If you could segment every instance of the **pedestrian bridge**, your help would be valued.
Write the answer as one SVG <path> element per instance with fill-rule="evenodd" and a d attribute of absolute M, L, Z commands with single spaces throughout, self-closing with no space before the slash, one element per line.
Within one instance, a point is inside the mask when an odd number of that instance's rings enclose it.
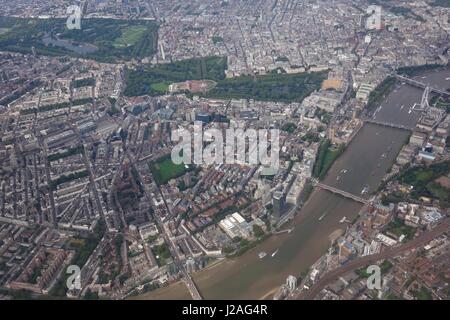
<path fill-rule="evenodd" d="M 428 86 L 430 91 L 435 93 L 443 95 L 450 96 L 450 93 L 436 88 L 431 87 L 426 84 L 410 78 L 398 74 L 394 74 L 394 76 L 398 79 L 407 83 L 414 86 L 425 89 L 426 89 Z"/>

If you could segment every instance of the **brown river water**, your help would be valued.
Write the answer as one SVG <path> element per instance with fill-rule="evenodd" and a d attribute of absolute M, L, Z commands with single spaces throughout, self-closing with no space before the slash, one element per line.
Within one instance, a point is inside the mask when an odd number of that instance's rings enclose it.
<path fill-rule="evenodd" d="M 251 299 L 272 298 L 274 292 L 285 280 L 288 275 L 298 276 L 309 268 L 330 247 L 330 235 L 345 228 L 345 224 L 338 223 L 345 216 L 351 221 L 359 214 L 362 204 L 322 190 L 315 190 L 308 201 L 286 228 L 295 228 L 290 234 L 274 235 L 256 247 L 237 258 L 224 260 L 215 266 L 196 273 L 193 277 L 204 299 Z M 409 131 L 370 124 L 365 124 L 358 133 L 341 156 L 333 165 L 323 183 L 360 196 L 365 185 L 369 185 L 371 191 L 376 190 L 382 179 L 391 166 L 403 145 L 408 139 Z M 413 126 L 417 119 L 415 112 L 409 113 L 409 108 L 416 103 L 420 103 L 423 90 L 406 85 L 399 85 L 384 101 L 375 116 L 375 120 Z M 190 299 L 189 293 L 180 282 L 168 287 L 140 295 L 138 299 Z M 425 73 L 416 79 L 425 82 L 444 90 L 450 87 L 450 69 Z M 268 253 L 262 260 L 257 256 L 262 250 Z M 342 173 L 344 169 L 349 170 L 344 174 Z M 276 256 L 271 255 L 277 250 Z"/>

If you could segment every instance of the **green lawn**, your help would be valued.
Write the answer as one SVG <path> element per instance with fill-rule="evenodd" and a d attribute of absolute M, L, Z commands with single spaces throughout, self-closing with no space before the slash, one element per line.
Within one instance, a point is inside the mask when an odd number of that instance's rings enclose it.
<path fill-rule="evenodd" d="M 151 163 L 149 166 L 152 173 L 156 182 L 161 185 L 166 183 L 170 180 L 181 176 L 188 171 L 184 164 L 177 165 L 173 163 L 170 157 L 167 158 L 155 163 Z"/>
<path fill-rule="evenodd" d="M 141 25 L 137 25 L 135 26 L 129 26 L 122 30 L 122 34 L 120 37 L 116 38 L 113 44 L 116 47 L 126 47 L 131 45 L 135 45 L 144 34 L 147 30 L 147 27 Z"/>
<path fill-rule="evenodd" d="M 233 99 L 251 99 L 267 101 L 300 102 L 307 96 L 321 87 L 322 82 L 326 78 L 327 72 L 320 72 L 289 74 L 273 74 L 252 76 L 243 76 L 227 79 L 224 74 L 227 67 L 227 59 L 223 57 L 212 57 L 196 58 L 152 66 L 142 66 L 135 69 L 126 69 L 125 76 L 126 87 L 124 91 L 124 96 L 157 95 L 166 92 L 160 90 L 164 84 L 189 80 L 212 80 L 217 84 L 203 95 L 210 98 Z"/>
<path fill-rule="evenodd" d="M 427 167 L 420 167 L 410 168 L 402 172 L 399 176 L 398 180 L 403 183 L 413 186 L 413 189 L 410 196 L 414 199 L 418 199 L 422 196 L 431 197 L 437 199 L 439 199 L 441 207 L 445 208 L 450 206 L 450 189 L 444 187 L 435 182 L 436 179 L 442 176 L 447 175 L 450 171 L 450 161 L 446 161 L 433 164 Z"/>
<path fill-rule="evenodd" d="M 405 235 L 406 239 L 412 239 L 414 235 L 416 230 L 412 227 L 405 225 L 401 219 L 395 218 L 388 226 L 388 231 L 393 233 L 394 234 L 399 237 L 403 234 Z"/>
<path fill-rule="evenodd" d="M 425 181 L 430 180 L 433 176 L 433 172 L 430 170 L 425 170 L 427 171 L 418 172 L 416 175 L 416 179 L 419 181 Z"/>
<path fill-rule="evenodd" d="M 159 82 L 161 83 L 155 83 L 151 84 L 151 88 L 156 91 L 164 93 L 168 91 L 169 87 L 169 85 L 168 84 L 164 82 Z"/>
<path fill-rule="evenodd" d="M 113 62 L 120 60 L 138 59 L 152 56 L 157 51 L 157 40 L 158 26 L 154 21 L 135 20 L 119 21 L 115 19 L 83 19 L 81 30 L 71 30 L 66 28 L 66 19 L 57 18 L 45 19 L 4 17 L 0 15 L 0 50 L 24 53 L 30 53 L 33 46 L 39 55 L 87 57 L 103 62 Z M 73 49 L 57 42 L 50 45 L 46 42 L 49 38 L 53 40 L 58 39 L 84 46 L 90 50 Z M 5 33 L 4 29 L 10 31 Z"/>
<path fill-rule="evenodd" d="M 372 111 L 380 105 L 382 100 L 392 91 L 394 87 L 397 82 L 396 78 L 391 76 L 389 76 L 385 79 L 370 93 L 368 102 L 366 108 L 367 110 Z"/>
<path fill-rule="evenodd" d="M 330 141 L 327 139 L 321 143 L 314 168 L 313 173 L 314 177 L 316 177 L 320 179 L 324 178 L 329 169 L 337 158 L 345 151 L 345 145 L 342 145 L 337 148 L 330 147 Z"/>
<path fill-rule="evenodd" d="M 450 207 L 450 188 L 446 188 L 439 184 L 434 182 L 432 182 L 427 185 L 427 189 L 435 198 L 439 199 L 441 207 L 446 208 Z"/>
<path fill-rule="evenodd" d="M 324 164 L 324 168 L 329 168 L 336 158 L 338 157 L 339 153 L 340 153 L 338 149 L 328 149 L 326 155 L 325 154 Z"/>
<path fill-rule="evenodd" d="M 162 266 L 166 265 L 169 259 L 171 259 L 171 256 L 169 248 L 167 245 L 168 244 L 162 243 L 164 244 L 158 245 L 153 247 L 152 250 L 154 254 L 155 255 L 159 265 Z"/>
<path fill-rule="evenodd" d="M 248 76 L 243 76 L 232 78 L 228 78 L 217 82 L 216 86 L 205 95 L 211 98 L 234 99 L 253 99 L 263 101 L 300 102 L 306 97 L 316 90 L 320 88 L 323 81 L 326 77 L 327 72 L 284 74 L 276 74 L 258 75 L 254 77 Z"/>

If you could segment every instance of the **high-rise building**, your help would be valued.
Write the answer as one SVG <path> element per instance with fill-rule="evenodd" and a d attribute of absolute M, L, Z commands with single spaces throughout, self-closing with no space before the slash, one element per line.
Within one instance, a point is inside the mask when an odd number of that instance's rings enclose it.
<path fill-rule="evenodd" d="M 295 276 L 291 275 L 289 275 L 286 280 L 286 286 L 288 287 L 289 291 L 294 291 L 296 289 L 297 285 L 297 278 Z"/>
<path fill-rule="evenodd" d="M 273 218 L 277 220 L 282 216 L 284 208 L 285 208 L 285 202 L 286 202 L 284 193 L 280 191 L 275 191 L 273 194 L 272 200 L 273 210 Z"/>
<path fill-rule="evenodd" d="M 187 272 L 191 274 L 191 273 L 195 272 L 196 267 L 195 260 L 191 257 L 186 260 L 186 268 Z"/>

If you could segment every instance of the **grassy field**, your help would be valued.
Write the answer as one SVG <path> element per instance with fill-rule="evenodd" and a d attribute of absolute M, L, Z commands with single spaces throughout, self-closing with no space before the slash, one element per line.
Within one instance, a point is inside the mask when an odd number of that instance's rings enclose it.
<path fill-rule="evenodd" d="M 328 149 L 326 153 L 323 166 L 324 168 L 328 168 L 332 166 L 331 165 L 337 157 L 339 154 L 339 150 L 337 149 Z"/>
<path fill-rule="evenodd" d="M 450 207 L 450 189 L 443 186 L 436 182 L 439 177 L 446 176 L 450 171 L 450 161 L 446 161 L 433 164 L 427 167 L 417 167 L 408 169 L 400 174 L 399 178 L 399 182 L 414 186 L 410 196 L 414 199 L 418 199 L 422 196 L 438 199 L 441 207 L 446 208 Z"/>
<path fill-rule="evenodd" d="M 168 84 L 164 82 L 159 82 L 161 83 L 155 83 L 151 84 L 151 86 L 152 90 L 163 93 L 165 93 L 167 92 L 169 88 L 169 84 Z"/>
<path fill-rule="evenodd" d="M 152 173 L 156 182 L 160 185 L 166 183 L 172 179 L 182 176 L 186 172 L 188 171 L 184 164 L 177 165 L 173 163 L 170 157 L 169 157 L 155 163 L 151 163 L 149 166 Z"/>
<path fill-rule="evenodd" d="M 368 101 L 366 108 L 368 111 L 372 111 L 379 106 L 384 98 L 393 90 L 395 85 L 396 85 L 397 81 L 395 77 L 389 76 L 382 82 L 370 93 Z"/>
<path fill-rule="evenodd" d="M 189 80 L 212 80 L 209 92 L 202 94 L 210 98 L 233 99 L 253 99 L 263 101 L 300 102 L 315 90 L 320 89 L 322 83 L 326 76 L 327 72 L 288 74 L 275 74 L 259 75 L 254 77 L 244 76 L 226 79 L 224 74 L 227 67 L 227 61 L 225 57 L 213 57 L 197 58 L 153 66 L 144 66 L 133 70 L 127 69 L 125 74 L 126 86 L 124 93 L 126 96 L 159 95 L 166 92 L 166 84 L 182 82 Z"/>
<path fill-rule="evenodd" d="M 126 47 L 131 45 L 135 45 L 144 34 L 147 29 L 145 26 L 138 25 L 136 26 L 130 26 L 125 28 L 121 30 L 122 34 L 120 37 L 116 38 L 113 44 L 116 47 Z"/>
<path fill-rule="evenodd" d="M 414 235 L 416 230 L 412 227 L 405 225 L 401 220 L 396 218 L 391 222 L 389 223 L 387 231 L 388 231 L 394 234 L 398 237 L 402 236 L 400 235 L 405 235 L 406 239 L 412 239 Z"/>
<path fill-rule="evenodd" d="M 327 72 L 317 72 L 319 73 L 275 74 L 259 75 L 255 77 L 247 76 L 242 76 L 234 78 L 225 79 L 218 82 L 215 88 L 214 88 L 205 95 L 211 98 L 234 99 L 253 99 L 261 101 L 300 102 L 315 90 L 320 88 L 323 81 L 326 77 Z"/>
<path fill-rule="evenodd" d="M 163 243 L 163 244 L 156 246 L 153 247 L 152 250 L 154 254 L 155 255 L 159 265 L 162 266 L 166 265 L 169 259 L 171 259 L 171 256 L 170 251 L 167 245 L 168 244 Z"/>
<path fill-rule="evenodd" d="M 66 55 L 91 58 L 103 62 L 115 62 L 119 60 L 126 60 L 143 58 L 152 56 L 156 51 L 158 26 L 155 22 L 140 20 L 119 21 L 114 19 L 83 19 L 81 29 L 68 30 L 66 26 L 66 19 L 46 19 L 26 18 L 0 17 L 0 50 L 11 51 L 23 53 L 30 53 L 33 46 L 38 54 L 53 56 L 62 56 Z M 83 47 L 88 49 L 82 50 Z"/>
<path fill-rule="evenodd" d="M 324 140 L 321 144 L 318 153 L 315 166 L 314 165 L 313 175 L 319 179 L 323 179 L 329 169 L 337 158 L 343 153 L 345 149 L 345 145 L 342 145 L 337 148 L 330 148 L 330 140 Z"/>
<path fill-rule="evenodd" d="M 427 167 L 417 167 L 409 169 L 400 176 L 400 181 L 414 186 L 420 183 L 425 183 L 435 179 L 450 172 L 450 161 L 446 161 L 441 163 L 437 163 Z"/>

